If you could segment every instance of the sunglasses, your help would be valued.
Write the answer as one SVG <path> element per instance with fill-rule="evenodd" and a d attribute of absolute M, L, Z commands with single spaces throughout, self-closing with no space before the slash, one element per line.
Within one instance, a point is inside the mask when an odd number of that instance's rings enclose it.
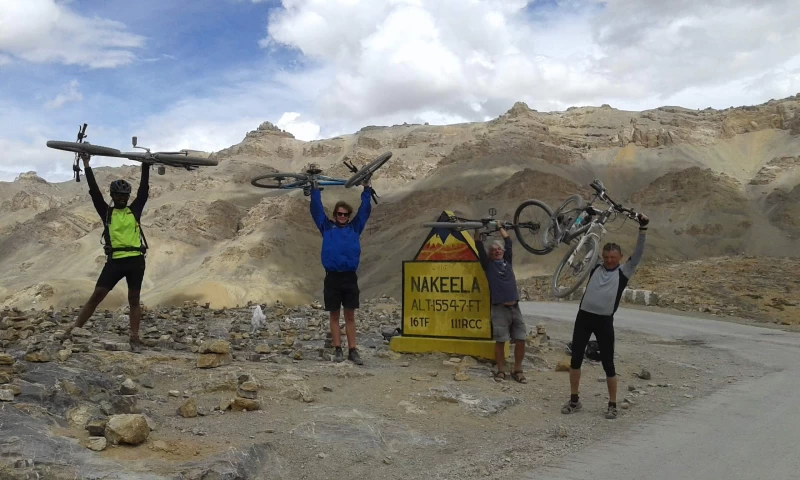
<path fill-rule="evenodd" d="M 350 217 L 351 213 L 347 212 L 335 212 L 336 217 L 337 216 Z"/>

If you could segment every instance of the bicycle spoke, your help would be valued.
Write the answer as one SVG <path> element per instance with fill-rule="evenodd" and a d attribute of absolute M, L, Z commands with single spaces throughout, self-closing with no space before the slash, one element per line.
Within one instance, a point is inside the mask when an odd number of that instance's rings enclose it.
<path fill-rule="evenodd" d="M 553 244 L 552 237 L 554 232 L 549 213 L 544 209 L 536 205 L 530 205 L 520 210 L 515 219 L 518 229 L 518 235 L 521 242 L 530 248 L 541 251 L 546 250 Z"/>

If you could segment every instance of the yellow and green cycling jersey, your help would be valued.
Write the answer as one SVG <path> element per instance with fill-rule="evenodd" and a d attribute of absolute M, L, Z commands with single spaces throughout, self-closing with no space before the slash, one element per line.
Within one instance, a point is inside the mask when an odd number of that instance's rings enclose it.
<path fill-rule="evenodd" d="M 85 170 L 85 176 L 89 185 L 89 192 L 96 210 L 106 226 L 103 235 L 107 254 L 110 254 L 111 259 L 118 259 L 143 255 L 142 246 L 143 237 L 140 224 L 141 215 L 149 195 L 149 165 L 142 164 L 141 182 L 138 188 L 136 198 L 127 206 L 123 208 L 116 208 L 107 204 L 98 186 L 92 170 L 89 166 Z M 146 240 L 143 245 L 146 247 Z M 108 251 L 109 247 L 112 251 Z"/>

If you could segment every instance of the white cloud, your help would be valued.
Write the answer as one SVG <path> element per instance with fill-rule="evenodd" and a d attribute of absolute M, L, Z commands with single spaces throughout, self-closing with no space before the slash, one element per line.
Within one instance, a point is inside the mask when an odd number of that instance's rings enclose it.
<path fill-rule="evenodd" d="M 363 126 L 420 123 L 443 124 L 486 120 L 507 111 L 515 101 L 524 101 L 537 110 L 563 110 L 570 106 L 608 103 L 617 108 L 637 110 L 670 104 L 696 108 L 750 105 L 800 92 L 800 11 L 795 0 L 671 0 L 560 0 L 544 5 L 518 0 L 282 0 L 283 7 L 271 12 L 262 46 L 278 53 L 274 58 L 285 58 L 277 47 L 290 47 L 302 57 L 284 70 L 264 68 L 257 59 L 241 63 L 202 95 L 192 93 L 145 117 L 120 118 L 113 135 L 92 130 L 99 143 L 124 149 L 132 135 L 138 135 L 140 144 L 159 150 L 186 148 L 215 151 L 240 142 L 246 133 L 267 119 L 304 140 L 355 132 Z M 114 21 L 82 19 L 54 0 L 29 0 L 30 9 L 39 9 L 40 15 L 15 14 L 14 35 L 8 33 L 10 2 L 0 0 L 0 65 L 21 59 L 101 66 L 120 65 L 134 60 L 134 51 L 145 41 Z M 1 169 L 34 167 L 55 173 L 43 138 L 28 136 L 35 147 L 5 143 L 0 151 L 15 152 L 15 162 L 0 157 Z M 57 122 L 41 112 L 27 123 L 39 126 L 45 119 L 51 127 Z M 0 132 L 16 125 L 6 113 L 7 122 L 0 116 Z M 49 112 L 62 115 L 60 123 L 68 122 L 66 109 Z M 124 109 L 128 100 L 117 99 L 115 108 Z M 97 102 L 84 101 L 81 109 Z"/>
<path fill-rule="evenodd" d="M 373 0 L 369 2 L 298 0 L 283 0 L 283 8 L 270 15 L 267 37 L 260 42 L 263 47 L 281 45 L 293 48 L 312 61 L 313 70 L 288 76 L 287 82 L 301 81 L 314 84 L 312 100 L 320 106 L 317 112 L 307 112 L 324 128 L 371 123 L 381 118 L 451 116 L 477 121 L 503 112 L 519 99 L 540 110 L 560 110 L 573 105 L 610 103 L 619 107 L 641 109 L 668 103 L 696 102 L 685 106 L 707 107 L 706 98 L 716 98 L 720 107 L 757 103 L 794 87 L 796 75 L 784 67 L 800 52 L 800 8 L 791 8 L 796 1 L 712 0 L 705 2 L 682 0 L 670 2 L 631 0 L 560 2 L 558 8 L 538 10 L 533 2 L 488 0 Z M 745 85 L 766 72 L 772 77 L 771 86 L 758 97 Z M 720 87 L 736 87 L 725 92 L 717 92 Z"/>
<path fill-rule="evenodd" d="M 83 96 L 78 89 L 80 83 L 76 80 L 72 80 L 66 87 L 64 92 L 60 93 L 54 98 L 45 103 L 45 107 L 49 109 L 54 109 L 62 107 L 65 104 L 71 102 L 77 102 L 82 100 Z"/>
<path fill-rule="evenodd" d="M 52 139 L 74 141 L 74 137 L 64 138 L 50 138 L 38 133 L 21 140 L 6 138 L 0 138 L 0 152 L 6 152 L 0 159 L 0 181 L 11 181 L 23 172 L 34 171 L 40 176 L 49 181 L 63 181 L 68 180 L 73 176 L 72 167 L 74 153 L 47 148 L 46 141 Z M 103 157 L 98 157 L 91 163 L 95 166 L 119 166 L 124 163 L 119 160 Z"/>
<path fill-rule="evenodd" d="M 756 76 L 780 67 L 798 56 L 800 44 L 800 9 L 796 1 L 784 0 L 710 0 L 702 2 L 683 0 L 668 2 L 643 2 L 631 0 L 610 0 L 603 11 L 592 19 L 594 39 L 603 51 L 603 56 L 594 64 L 611 77 L 625 83 L 644 85 L 660 98 L 666 98 L 692 87 L 712 87 L 729 81 Z"/>
<path fill-rule="evenodd" d="M 304 120 L 282 116 L 291 106 L 298 107 L 302 98 L 294 86 L 261 80 L 275 76 L 273 70 L 256 70 L 248 73 L 235 72 L 224 86 L 211 90 L 207 95 L 189 97 L 170 105 L 166 105 L 163 110 L 134 123 L 132 135 L 138 135 L 140 143 L 155 150 L 172 150 L 184 148 L 208 151 L 216 151 L 241 142 L 248 131 L 254 130 L 266 119 L 275 124 L 282 118 L 299 129 L 292 134 L 307 135 L 313 133 L 313 125 Z"/>
<path fill-rule="evenodd" d="M 315 123 L 308 121 L 300 120 L 300 114 L 295 112 L 285 112 L 280 118 L 275 125 L 279 128 L 293 134 L 297 139 L 307 141 L 319 139 L 320 126 Z"/>
<path fill-rule="evenodd" d="M 4 0 L 0 5 L 0 55 L 15 57 L 29 62 L 40 63 L 53 62 L 71 65 L 81 65 L 93 68 L 113 68 L 133 62 L 136 57 L 132 50 L 141 47 L 144 43 L 144 37 L 127 32 L 126 28 L 122 23 L 102 18 L 83 18 L 71 10 L 66 3 L 53 0 Z"/>

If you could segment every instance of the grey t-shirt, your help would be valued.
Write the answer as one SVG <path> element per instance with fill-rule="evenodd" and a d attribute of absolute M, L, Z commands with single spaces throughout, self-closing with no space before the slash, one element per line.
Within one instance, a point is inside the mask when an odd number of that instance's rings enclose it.
<path fill-rule="evenodd" d="M 590 277 L 580 305 L 580 309 L 587 312 L 605 316 L 612 316 L 618 308 L 622 294 L 629 280 L 634 274 L 643 254 L 646 236 L 645 232 L 640 232 L 635 249 L 628 261 L 612 270 L 607 270 L 601 263 L 595 267 Z"/>
<path fill-rule="evenodd" d="M 476 246 L 478 251 L 481 264 L 486 275 L 489 286 L 491 302 L 493 304 L 501 304 L 509 302 L 514 302 L 519 300 L 519 295 L 514 272 L 512 266 L 512 243 L 510 238 L 504 238 L 504 245 L 505 248 L 503 260 L 493 260 L 489 258 L 482 241 L 476 241 Z"/>

